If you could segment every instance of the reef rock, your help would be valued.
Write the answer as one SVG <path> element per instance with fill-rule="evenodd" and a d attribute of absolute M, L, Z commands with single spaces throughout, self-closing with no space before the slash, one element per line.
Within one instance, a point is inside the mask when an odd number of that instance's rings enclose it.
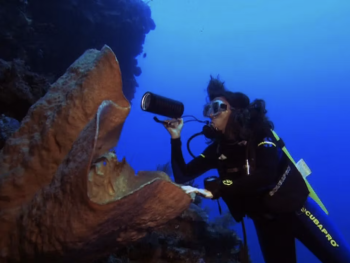
<path fill-rule="evenodd" d="M 131 262 L 138 263 L 229 263 L 240 263 L 240 249 L 242 245 L 242 240 L 237 236 L 235 232 L 216 222 L 209 222 L 207 214 L 203 209 L 192 203 L 190 207 L 180 215 L 166 224 L 166 225 L 156 229 L 140 240 L 125 247 L 117 249 L 113 254 L 95 262 L 96 263 L 127 263 Z"/>
<path fill-rule="evenodd" d="M 1 114 L 0 117 L 0 149 L 2 149 L 4 145 L 6 140 L 19 128 L 20 124 L 17 120 L 6 116 L 3 114 Z"/>
<path fill-rule="evenodd" d="M 112 48 L 118 58 L 123 75 L 123 93 L 130 102 L 133 98 L 137 84 L 135 77 L 141 75 L 141 69 L 137 64 L 136 57 L 143 52 L 143 46 L 146 35 L 156 27 L 151 15 L 151 9 L 143 0 L 71 0 L 67 1 L 57 0 L 44 1 L 40 0 L 2 0 L 0 12 L 0 41 L 1 45 L 0 58 L 10 61 L 17 59 L 23 60 L 30 66 L 32 71 L 45 75 L 52 75 L 55 79 L 63 74 L 68 66 L 87 49 L 100 47 L 106 44 Z"/>
<path fill-rule="evenodd" d="M 4 114 L 19 121 L 21 121 L 27 113 L 29 108 L 46 93 L 50 85 L 49 81 L 44 77 L 30 71 L 23 61 L 19 60 L 16 60 L 9 62 L 0 59 L 0 113 Z"/>
<path fill-rule="evenodd" d="M 122 92 L 122 80 L 119 64 L 113 52 L 108 46 L 104 46 L 101 51 L 89 49 L 67 69 L 66 73 L 55 82 L 44 96 L 31 106 L 20 127 L 6 142 L 0 153 L 0 262 L 91 262 L 119 247 L 144 237 L 152 228 L 158 227 L 173 219 L 187 209 L 191 202 L 191 198 L 163 172 L 140 172 L 135 176 L 134 172 L 124 159 L 120 163 L 114 153 L 109 150 L 117 145 L 125 121 L 130 111 L 130 104 Z"/>

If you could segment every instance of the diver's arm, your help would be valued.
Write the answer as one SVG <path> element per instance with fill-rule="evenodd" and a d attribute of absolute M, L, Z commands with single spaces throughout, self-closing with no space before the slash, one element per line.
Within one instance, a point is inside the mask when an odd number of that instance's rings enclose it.
<path fill-rule="evenodd" d="M 184 183 L 189 181 L 201 175 L 207 171 L 216 168 L 216 164 L 214 161 L 215 159 L 211 157 L 215 154 L 215 149 L 216 149 L 214 144 L 208 146 L 203 153 L 203 154 L 193 159 L 187 164 L 186 163 L 183 157 L 182 149 L 181 147 L 182 145 L 180 137 L 175 139 L 171 139 L 171 161 L 174 178 L 176 183 Z"/>
<path fill-rule="evenodd" d="M 233 181 L 231 185 L 226 185 L 222 182 L 220 187 L 223 194 L 242 195 L 250 195 L 258 193 L 265 190 L 272 185 L 276 184 L 276 180 L 278 173 L 278 169 L 279 159 L 278 150 L 275 146 L 269 147 L 262 145 L 255 148 L 255 155 L 256 162 L 254 171 L 252 171 L 250 175 L 246 175 L 238 179 Z"/>

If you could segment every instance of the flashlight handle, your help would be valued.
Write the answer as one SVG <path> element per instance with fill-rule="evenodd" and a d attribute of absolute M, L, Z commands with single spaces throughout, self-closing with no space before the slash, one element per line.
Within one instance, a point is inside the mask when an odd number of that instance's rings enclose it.
<path fill-rule="evenodd" d="M 159 120 L 155 115 L 153 118 L 157 123 L 163 124 L 167 124 L 165 123 L 167 122 Z"/>
<path fill-rule="evenodd" d="M 175 122 L 168 122 L 159 120 L 156 116 L 153 118 L 157 123 L 158 123 L 168 126 L 168 127 L 172 125 L 170 124 Z"/>

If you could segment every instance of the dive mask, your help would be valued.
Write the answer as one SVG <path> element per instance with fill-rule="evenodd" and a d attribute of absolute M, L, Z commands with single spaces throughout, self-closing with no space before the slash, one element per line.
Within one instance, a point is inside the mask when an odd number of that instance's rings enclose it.
<path fill-rule="evenodd" d="M 203 115 L 206 117 L 214 117 L 218 115 L 222 112 L 226 111 L 228 109 L 228 105 L 224 102 L 220 100 L 215 100 L 205 105 L 203 112 Z"/>

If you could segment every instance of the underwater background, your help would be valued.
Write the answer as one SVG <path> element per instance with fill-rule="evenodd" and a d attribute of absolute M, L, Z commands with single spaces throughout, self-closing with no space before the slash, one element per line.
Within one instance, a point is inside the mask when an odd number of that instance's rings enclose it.
<path fill-rule="evenodd" d="M 66 256 L 56 244 L 72 245 L 77 237 L 75 227 L 69 228 L 73 219 L 86 228 L 87 223 L 80 220 L 82 208 L 70 209 L 73 203 L 66 192 L 63 196 L 66 210 L 60 210 L 61 202 L 52 203 L 59 216 L 42 209 L 41 222 L 31 213 L 37 211 L 29 206 L 52 179 L 65 175 L 53 169 L 59 164 L 68 165 L 62 162 L 76 138 L 72 135 L 46 145 L 46 123 L 61 106 L 66 109 L 79 105 L 78 111 L 68 114 L 73 119 L 85 114 L 86 123 L 76 126 L 59 116 L 52 121 L 73 129 L 49 132 L 78 135 L 95 113 L 83 103 L 100 105 L 100 99 L 122 91 L 132 105 L 130 114 L 126 119 L 116 151 L 118 160 L 124 157 L 136 173 L 142 171 L 169 170 L 170 154 L 170 136 L 164 127 L 153 120 L 154 114 L 141 110 L 141 98 L 148 91 L 182 102 L 185 107 L 184 115 L 192 115 L 203 121 L 202 110 L 206 100 L 206 88 L 211 75 L 225 81 L 226 89 L 246 93 L 252 100 L 265 99 L 269 117 L 274 123 L 276 132 L 285 142 L 288 150 L 296 161 L 303 158 L 312 171 L 308 180 L 328 210 L 329 216 L 350 243 L 349 215 L 350 185 L 349 171 L 350 89 L 350 0 L 336 0 L 281 1 L 273 0 L 77 0 L 2 0 L 0 5 L 0 186 L 2 196 L 6 192 L 11 198 L 0 198 L 0 235 L 0 243 L 23 249 L 22 259 L 31 255 L 49 257 L 52 253 L 58 257 Z M 151 233 L 138 245 L 116 243 L 115 232 L 126 233 L 125 228 L 137 225 L 123 222 L 123 216 L 113 217 L 101 232 L 98 212 L 84 219 L 93 219 L 85 236 L 81 237 L 81 248 L 86 242 L 93 247 L 79 254 L 89 260 L 108 253 L 106 262 L 129 262 L 130 254 L 145 263 L 145 250 L 157 262 L 164 258 L 173 262 L 184 262 L 218 262 L 227 255 L 234 256 L 239 251 L 231 244 L 238 245 L 234 230 L 243 238 L 241 224 L 231 225 L 224 202 L 220 201 L 224 213 L 220 216 L 217 202 L 203 198 L 199 208 L 195 204 L 171 221 L 160 232 L 148 227 L 150 220 L 146 220 L 137 234 L 141 236 L 145 229 Z M 249 252 L 253 263 L 264 262 L 252 221 L 246 218 Z M 43 227 L 40 222 L 46 226 L 49 238 L 46 246 L 28 239 L 30 246 L 11 243 L 14 238 L 11 231 L 16 230 L 19 240 L 27 234 L 31 236 Z M 9 159 L 15 167 L 25 166 L 23 178 L 33 173 L 35 178 L 20 186 L 13 184 L 5 168 Z M 187 122 L 182 131 L 182 148 L 186 163 L 192 159 L 186 148 L 186 142 L 192 135 L 201 131 L 204 123 Z M 57 94 L 63 94 L 57 105 L 41 114 L 40 101 L 50 100 L 50 87 L 58 87 Z M 317 259 L 297 241 L 297 262 L 318 263 Z M 202 135 L 191 141 L 191 150 L 196 155 L 200 154 L 208 144 Z M 108 45 L 118 59 L 118 66 L 113 55 L 102 60 L 92 60 L 87 54 L 98 53 L 104 46 L 104 59 L 109 56 L 104 45 Z M 51 200 L 56 201 L 60 188 L 53 187 L 49 192 L 49 199 L 41 198 L 34 206 L 41 207 Z M 201 188 L 205 177 L 218 174 L 215 169 L 197 178 L 193 184 Z M 138 219 L 139 210 L 127 204 L 128 218 Z M 76 60 L 92 67 L 81 71 L 71 66 Z M 139 206 L 146 207 L 145 202 L 152 200 L 149 193 L 137 199 Z M 144 209 L 154 219 L 166 209 L 157 207 L 158 210 Z M 80 161 L 80 155 L 74 155 L 76 166 L 91 153 L 86 151 Z M 109 71 L 111 65 L 114 70 L 120 65 L 122 84 L 116 71 Z M 2 252 L 1 257 L 7 257 L 12 263 L 16 253 L 7 255 Z M 173 200 L 167 192 L 157 200 Z M 65 74 L 71 78 L 68 83 L 58 79 Z M 28 194 L 26 202 L 16 199 L 24 193 Z M 38 178 L 43 181 L 39 188 L 32 188 Z M 10 137 L 23 136 L 21 144 Z M 34 135 L 40 137 L 44 141 L 27 139 Z M 82 179 L 72 172 L 67 178 Z M 68 235 L 60 238 L 55 228 Z M 109 232 L 111 239 L 104 239 L 102 233 Z M 36 154 L 42 148 L 50 154 Z M 206 222 L 206 211 L 213 225 Z M 100 229 L 100 235 L 92 236 L 96 229 Z M 80 98 L 69 96 L 79 91 Z M 174 210 L 168 201 L 163 206 Z M 88 97 L 95 92 L 104 96 Z M 118 211 L 120 203 L 116 202 L 113 208 Z M 33 170 L 27 164 L 39 166 Z M 182 190 L 178 192 L 185 197 L 190 200 Z M 192 261 L 191 253 L 199 259 Z M 44 167 L 52 167 L 48 174 Z M 9 218 L 15 218 L 8 227 Z M 31 129 L 18 129 L 22 125 Z M 157 194 L 152 191 L 152 198 Z"/>
<path fill-rule="evenodd" d="M 219 75 L 229 90 L 245 92 L 251 99 L 260 98 L 265 99 L 269 117 L 274 123 L 277 134 L 284 139 L 288 150 L 296 161 L 303 158 L 313 172 L 308 179 L 328 210 L 333 221 L 344 235 L 346 240 L 350 242 L 349 214 L 350 186 L 348 163 L 350 140 L 348 135 L 350 131 L 350 112 L 349 108 L 350 90 L 350 2 L 334 0 L 283 1 L 271 0 L 260 1 L 206 0 L 174 0 L 160 1 L 154 0 L 148 2 L 156 28 L 147 35 L 142 49 L 148 56 L 139 55 L 138 64 L 142 70 L 142 74 L 136 78 L 139 85 L 136 91 L 131 112 L 125 124 L 120 141 L 116 150 L 119 159 L 124 155 L 135 171 L 156 169 L 157 165 L 170 162 L 170 137 L 165 128 L 153 121 L 154 114 L 141 111 L 140 104 L 142 95 L 148 91 L 183 102 L 185 106 L 185 115 L 193 115 L 202 120 L 202 110 L 206 97 L 206 87 L 211 75 L 215 76 Z M 252 220 L 246 220 L 248 243 L 252 262 L 263 262 L 262 257 Z M 190 122 L 184 125 L 182 136 L 183 151 L 186 162 L 192 160 L 185 146 L 188 138 L 202 129 L 202 123 Z M 314 263 L 319 262 L 312 254 L 297 241 L 298 262 Z M 193 139 L 191 143 L 191 151 L 197 156 L 206 146 L 204 136 Z M 204 200 L 202 205 L 210 207 L 210 219 L 219 216 L 217 201 Z M 216 171 L 212 170 L 196 179 L 195 184 L 203 187 L 203 180 L 206 176 L 217 175 Z M 235 224 L 234 228 L 242 238 L 241 224 Z M 227 210 L 225 204 L 221 201 L 222 210 Z"/>

